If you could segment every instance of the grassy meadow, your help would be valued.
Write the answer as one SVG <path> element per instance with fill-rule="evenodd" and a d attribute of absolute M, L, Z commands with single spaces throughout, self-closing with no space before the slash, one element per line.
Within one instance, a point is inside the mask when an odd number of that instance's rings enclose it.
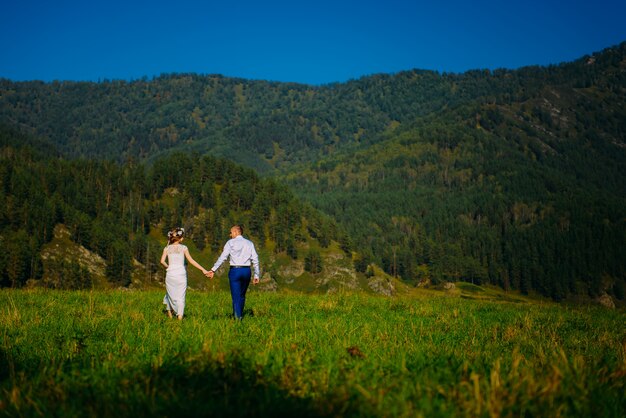
<path fill-rule="evenodd" d="M 222 290 L 188 292 L 185 321 L 170 319 L 163 314 L 162 291 L 49 291 L 35 290 L 0 290 L 0 416 L 136 416 L 427 416 L 537 416 L 622 417 L 626 411 L 626 316 L 623 311 L 586 306 L 574 307 L 521 299 L 517 302 L 418 293 L 392 298 L 362 294 L 307 295 L 295 293 L 266 293 L 253 289 L 248 294 L 245 320 L 237 323 L 230 318 L 230 295 Z"/>

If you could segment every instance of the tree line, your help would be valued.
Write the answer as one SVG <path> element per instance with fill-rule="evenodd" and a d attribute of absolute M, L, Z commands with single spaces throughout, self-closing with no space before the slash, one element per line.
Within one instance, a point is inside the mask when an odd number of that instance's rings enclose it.
<path fill-rule="evenodd" d="M 0 287 L 22 287 L 28 279 L 40 280 L 40 284 L 52 287 L 80 288 L 89 286 L 91 278 L 87 270 L 71 260 L 50 262 L 47 277 L 43 275 L 42 247 L 52 239 L 55 225 L 64 224 L 70 231 L 72 240 L 101 256 L 106 262 L 106 277 L 113 286 L 127 286 L 130 282 L 134 259 L 156 272 L 161 242 L 150 236 L 150 231 L 157 230 L 162 237 L 171 226 L 185 226 L 188 238 L 201 250 L 208 246 L 214 251 L 220 250 L 232 224 L 242 224 L 261 249 L 270 244 L 274 252 L 297 257 L 296 244 L 312 240 L 320 247 L 327 247 L 332 240 L 345 241 L 334 222 L 310 207 L 298 201 L 288 189 L 272 180 L 259 178 L 253 171 L 222 159 L 183 153 L 169 155 L 158 159 L 149 167 L 132 161 L 125 163 L 89 160 L 68 160 L 54 154 L 45 154 L 38 150 L 45 145 L 4 126 L 0 131 L 0 237 L 3 249 L 0 253 Z"/>

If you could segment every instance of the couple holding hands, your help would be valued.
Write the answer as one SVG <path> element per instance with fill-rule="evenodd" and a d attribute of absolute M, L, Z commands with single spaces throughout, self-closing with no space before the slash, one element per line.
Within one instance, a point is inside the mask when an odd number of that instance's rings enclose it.
<path fill-rule="evenodd" d="M 187 247 L 182 244 L 184 237 L 184 228 L 175 228 L 168 232 L 168 244 L 164 249 L 160 262 L 166 269 L 166 294 L 163 300 L 169 317 L 176 315 L 178 319 L 182 320 L 184 313 L 187 285 L 187 274 L 185 266 L 185 259 L 211 280 L 214 276 L 215 272 L 229 257 L 230 267 L 228 275 L 234 315 L 235 319 L 242 320 L 245 302 L 245 296 L 252 277 L 252 266 L 254 270 L 253 284 L 259 283 L 260 271 L 259 260 L 254 244 L 249 240 L 243 237 L 243 228 L 239 225 L 234 225 L 230 230 L 230 239 L 225 245 L 223 251 L 211 269 L 207 271 L 191 257 Z"/>

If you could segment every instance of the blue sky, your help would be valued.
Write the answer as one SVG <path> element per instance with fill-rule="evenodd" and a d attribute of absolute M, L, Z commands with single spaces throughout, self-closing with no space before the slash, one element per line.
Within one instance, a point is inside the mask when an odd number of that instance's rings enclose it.
<path fill-rule="evenodd" d="M 480 68 L 516 68 L 527 65 L 544 65 L 568 61 L 626 41 L 626 0 L 571 1 L 531 0 L 511 2 L 478 0 L 472 1 L 325 1 L 306 2 L 290 1 L 117 1 L 64 1 L 0 0 L 0 77 L 16 80 L 89 80 L 150 78 L 165 73 L 184 72 L 313 84 L 340 82 L 376 73 L 391 73 L 415 68 L 451 72 Z"/>

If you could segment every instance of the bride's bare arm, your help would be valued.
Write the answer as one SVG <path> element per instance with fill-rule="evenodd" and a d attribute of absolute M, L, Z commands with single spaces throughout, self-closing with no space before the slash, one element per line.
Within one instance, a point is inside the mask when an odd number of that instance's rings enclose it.
<path fill-rule="evenodd" d="M 168 264 L 165 261 L 165 260 L 167 256 L 167 248 L 164 248 L 160 262 L 166 269 L 168 268 Z"/>

